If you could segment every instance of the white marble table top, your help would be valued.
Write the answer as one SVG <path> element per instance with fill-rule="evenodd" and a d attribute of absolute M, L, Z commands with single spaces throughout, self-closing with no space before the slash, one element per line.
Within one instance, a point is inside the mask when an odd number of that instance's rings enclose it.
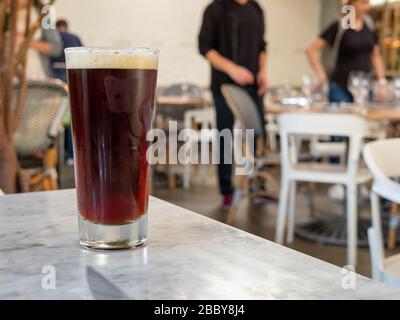
<path fill-rule="evenodd" d="M 209 219 L 184 209 L 154 198 L 150 200 L 149 224 L 150 236 L 148 247 L 139 250 L 111 252 L 92 252 L 79 247 L 77 228 L 77 214 L 74 190 L 7 196 L 0 197 L 0 299 L 92 299 L 86 277 L 86 266 L 90 265 L 109 279 L 133 299 L 365 299 L 400 299 L 400 291 L 372 281 L 364 277 L 356 276 L 355 289 L 345 290 L 342 285 L 343 275 L 340 268 L 321 261 Z M 44 266 L 52 266 L 56 272 L 55 289 L 43 289 L 42 281 L 46 275 L 42 273 Z"/>

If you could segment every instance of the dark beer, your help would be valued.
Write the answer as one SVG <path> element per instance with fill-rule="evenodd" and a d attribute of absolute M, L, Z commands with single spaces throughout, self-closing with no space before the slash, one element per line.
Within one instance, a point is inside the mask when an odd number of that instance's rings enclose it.
<path fill-rule="evenodd" d="M 148 146 L 146 136 L 152 125 L 157 76 L 156 60 L 140 56 L 118 55 L 114 57 L 110 54 L 104 56 L 92 54 L 85 63 L 86 56 L 67 58 L 74 146 L 76 187 L 79 212 L 82 218 L 96 224 L 111 225 L 121 225 L 128 224 L 137 220 L 147 213 L 149 182 L 149 165 L 146 158 Z"/>

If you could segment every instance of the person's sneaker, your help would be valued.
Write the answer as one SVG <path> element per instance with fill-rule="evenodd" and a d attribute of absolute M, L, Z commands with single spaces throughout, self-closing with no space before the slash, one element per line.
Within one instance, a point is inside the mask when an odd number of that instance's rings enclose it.
<path fill-rule="evenodd" d="M 223 201 L 222 206 L 223 210 L 228 210 L 232 207 L 233 201 L 233 196 L 231 195 L 225 195 L 223 199 Z"/>
<path fill-rule="evenodd" d="M 74 159 L 67 159 L 66 162 L 66 166 L 74 166 Z"/>
<path fill-rule="evenodd" d="M 338 184 L 333 186 L 328 189 L 328 197 L 336 201 L 343 201 L 345 198 L 345 189 L 343 185 L 340 185 Z"/>

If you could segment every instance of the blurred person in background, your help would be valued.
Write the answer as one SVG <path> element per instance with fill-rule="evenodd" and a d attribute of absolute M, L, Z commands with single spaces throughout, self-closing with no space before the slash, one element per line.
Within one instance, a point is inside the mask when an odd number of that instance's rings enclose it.
<path fill-rule="evenodd" d="M 60 55 L 56 57 L 51 58 L 52 71 L 53 77 L 61 80 L 67 83 L 67 75 L 65 57 L 64 49 L 72 47 L 81 47 L 82 43 L 79 37 L 69 32 L 69 26 L 67 20 L 61 19 L 56 22 L 57 29 L 60 34 L 62 41 L 63 49 Z M 67 166 L 71 166 L 74 164 L 73 155 L 73 151 L 72 132 L 70 122 L 70 115 L 69 112 L 64 120 L 65 130 L 65 140 L 66 162 Z"/>
<path fill-rule="evenodd" d="M 312 42 L 307 50 L 307 55 L 314 70 L 318 78 L 316 89 L 323 87 L 328 81 L 329 89 L 329 101 L 335 103 L 354 103 L 354 98 L 348 87 L 349 81 L 349 77 L 352 72 L 362 72 L 366 74 L 370 74 L 374 71 L 378 84 L 379 91 L 376 94 L 375 99 L 380 100 L 385 99 L 387 82 L 385 74 L 385 68 L 379 45 L 379 37 L 375 29 L 374 23 L 372 19 L 368 14 L 370 7 L 369 0 L 351 0 L 342 2 L 345 5 L 352 5 L 356 13 L 355 28 L 344 29 L 340 19 L 334 22 L 316 38 Z M 337 45 L 337 56 L 329 57 L 333 60 L 332 70 L 328 70 L 321 61 L 319 53 L 327 47 L 333 51 Z M 345 196 L 345 191 L 343 186 L 337 185 L 329 189 L 328 193 L 331 198 L 341 201 Z M 348 141 L 344 137 L 332 137 L 333 142 Z M 330 161 L 337 164 L 340 158 L 334 157 Z M 362 190 L 362 194 L 368 194 L 367 190 Z"/>
<path fill-rule="evenodd" d="M 379 45 L 379 37 L 374 27 L 372 19 L 368 15 L 370 7 L 369 0 L 351 0 L 344 1 L 344 5 L 350 5 L 354 7 L 356 15 L 355 29 L 351 28 L 344 30 L 340 20 L 334 22 L 316 38 L 312 42 L 306 51 L 311 64 L 316 73 L 318 80 L 317 88 L 321 88 L 327 81 L 329 84 L 329 101 L 337 103 L 343 102 L 352 103 L 354 98 L 348 88 L 348 83 L 350 72 L 360 71 L 369 74 L 374 71 L 377 79 L 381 87 L 386 86 L 385 68 Z M 328 73 L 321 61 L 319 54 L 321 50 L 328 46 L 332 51 L 337 40 L 340 40 L 336 60 L 332 71 Z M 384 95 L 381 91 L 379 95 Z"/>
<path fill-rule="evenodd" d="M 211 88 L 216 108 L 217 122 L 217 128 L 220 132 L 225 129 L 233 130 L 234 117 L 220 91 L 221 85 L 233 83 L 246 90 L 256 103 L 260 117 L 264 124 L 264 113 L 263 96 L 267 90 L 267 62 L 266 43 L 264 39 L 265 27 L 263 10 L 255 0 L 214 0 L 205 10 L 199 37 L 199 51 L 211 63 L 212 71 Z M 223 208 L 228 209 L 232 204 L 233 187 L 232 180 L 232 165 L 224 164 L 224 142 L 220 142 L 219 146 L 220 152 L 220 164 L 218 168 L 218 172 L 220 191 L 223 196 Z"/>
<path fill-rule="evenodd" d="M 51 58 L 52 69 L 53 73 L 53 77 L 61 80 L 67 83 L 67 76 L 66 69 L 65 56 L 64 49 L 72 47 L 81 47 L 82 43 L 79 37 L 69 32 L 69 26 L 67 20 L 61 19 L 57 21 L 56 25 L 62 41 L 63 49 L 60 55 L 55 57 Z"/>
<path fill-rule="evenodd" d="M 27 58 L 27 65 L 26 69 L 27 79 L 42 80 L 51 77 L 52 74 L 50 64 L 50 57 L 60 56 L 62 49 L 62 44 L 60 36 L 57 30 L 49 28 L 45 30 L 42 26 L 35 34 L 29 48 Z M 28 12 L 30 9 L 31 23 L 35 23 L 40 16 L 43 5 L 40 0 L 33 0 L 33 8 L 28 8 L 29 4 L 28 0 L 19 0 L 18 25 L 17 24 L 18 32 L 16 43 L 18 48 L 24 40 L 25 36 L 25 23 Z"/>

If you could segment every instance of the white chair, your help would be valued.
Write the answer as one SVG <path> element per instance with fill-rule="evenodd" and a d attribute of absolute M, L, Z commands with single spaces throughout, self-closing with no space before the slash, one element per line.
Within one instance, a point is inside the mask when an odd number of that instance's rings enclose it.
<path fill-rule="evenodd" d="M 193 129 L 196 131 L 196 135 L 191 135 L 189 138 L 192 144 L 212 143 L 212 146 L 214 146 L 216 137 L 215 131 L 216 123 L 216 117 L 214 108 L 204 108 L 200 109 L 193 109 L 185 112 L 184 117 L 184 125 L 185 129 Z M 184 189 L 189 189 L 191 180 L 191 175 L 193 168 L 191 165 L 185 165 L 183 175 L 183 185 Z M 203 165 L 200 170 L 201 170 L 201 176 L 203 183 L 206 179 L 207 174 L 205 170 L 206 169 Z M 192 154 L 193 156 L 197 156 L 196 154 Z M 193 151 L 197 148 L 192 148 Z"/>
<path fill-rule="evenodd" d="M 400 139 L 392 139 L 374 142 L 367 144 L 364 148 L 364 158 L 373 176 L 374 181 L 371 193 L 371 203 L 372 225 L 368 232 L 370 246 L 372 267 L 372 273 L 373 279 L 400 288 L 400 254 L 385 258 L 382 230 L 380 203 L 380 197 L 395 203 L 400 204 L 400 184 L 396 182 L 392 179 L 400 177 Z M 398 223 L 398 217 L 392 217 L 391 225 L 395 228 Z"/>
<path fill-rule="evenodd" d="M 4 194 L 2 190 L 0 188 L 0 196 L 3 196 Z"/>
<path fill-rule="evenodd" d="M 315 158 L 322 158 L 339 157 L 339 163 L 343 163 L 346 152 L 346 142 L 331 142 L 331 136 L 313 136 L 310 142 L 310 151 L 311 155 Z M 378 122 L 372 122 L 368 122 L 369 130 L 367 138 L 375 140 L 381 140 L 386 138 L 386 131 L 385 126 Z"/>
<path fill-rule="evenodd" d="M 277 151 L 277 136 L 279 133 L 279 128 L 277 123 L 276 116 L 272 114 L 266 114 L 265 118 L 266 122 L 267 142 L 269 146 L 270 150 L 274 152 Z"/>
<path fill-rule="evenodd" d="M 367 169 L 359 169 L 360 156 L 364 138 L 369 132 L 367 122 L 360 117 L 354 115 L 342 114 L 300 113 L 289 113 L 281 115 L 279 119 L 281 146 L 281 164 L 282 168 L 280 197 L 275 239 L 281 245 L 284 241 L 285 226 L 288 219 L 287 242 L 292 243 L 294 238 L 296 187 L 298 181 L 337 184 L 341 184 L 347 186 L 347 232 L 348 238 L 347 242 L 348 248 L 347 258 L 350 265 L 356 266 L 357 256 L 357 185 L 370 181 L 371 176 Z M 329 135 L 349 137 L 349 146 L 347 164 L 338 165 L 312 162 L 299 162 L 297 156 L 296 135 L 308 135 L 312 136 Z"/>
<path fill-rule="evenodd" d="M 330 136 L 323 137 L 325 136 L 313 136 L 311 140 L 310 151 L 311 155 L 315 158 L 336 157 L 340 157 L 340 163 L 342 163 L 346 152 L 346 142 L 334 142 L 330 141 Z"/>

